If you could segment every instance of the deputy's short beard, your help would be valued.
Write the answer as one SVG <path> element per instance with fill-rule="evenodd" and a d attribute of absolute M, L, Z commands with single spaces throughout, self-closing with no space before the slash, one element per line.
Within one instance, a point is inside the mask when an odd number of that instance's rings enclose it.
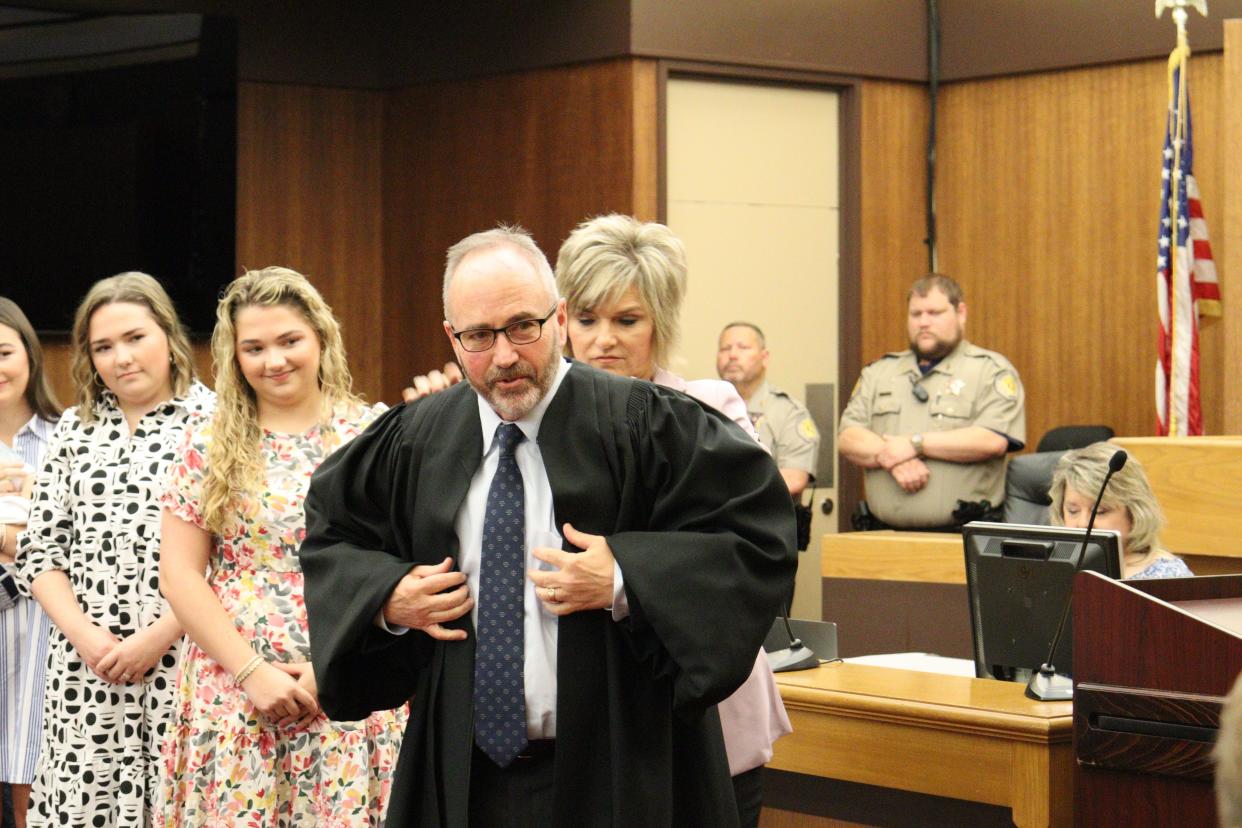
<path fill-rule="evenodd" d="M 960 329 L 956 336 L 951 340 L 936 339 L 935 345 L 929 349 L 921 349 L 916 338 L 911 340 L 910 345 L 912 350 L 919 360 L 935 360 L 942 359 L 954 350 L 960 344 L 962 337 Z"/>

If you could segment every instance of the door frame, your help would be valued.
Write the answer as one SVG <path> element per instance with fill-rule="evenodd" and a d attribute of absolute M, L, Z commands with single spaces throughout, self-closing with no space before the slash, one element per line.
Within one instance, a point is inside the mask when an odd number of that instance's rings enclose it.
<path fill-rule="evenodd" d="M 837 416 L 841 414 L 848 400 L 846 389 L 852 389 L 862 370 L 861 339 L 861 105 L 862 83 L 860 79 L 826 73 L 799 71 L 682 60 L 657 60 L 657 198 L 658 221 L 667 223 L 668 178 L 667 163 L 667 86 L 670 78 L 726 81 L 771 86 L 797 87 L 834 91 L 838 96 L 839 192 L 838 361 Z M 837 502 L 833 505 L 839 531 L 851 530 L 850 518 L 862 495 L 862 472 L 852 464 L 838 460 L 836 484 Z"/>

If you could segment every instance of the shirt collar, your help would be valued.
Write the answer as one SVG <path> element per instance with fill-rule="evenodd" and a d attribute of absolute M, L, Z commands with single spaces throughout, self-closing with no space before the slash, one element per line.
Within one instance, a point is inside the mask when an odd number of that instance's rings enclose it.
<path fill-rule="evenodd" d="M 15 440 L 23 435 L 28 433 L 36 439 L 43 441 L 47 440 L 54 426 L 53 422 L 45 419 L 40 415 L 36 413 L 28 422 L 19 429 L 14 436 Z"/>
<path fill-rule="evenodd" d="M 666 369 L 657 366 L 651 382 L 656 385 L 669 388 L 684 393 L 688 386 L 686 380 L 678 375 L 672 373 Z"/>
<path fill-rule="evenodd" d="M 557 373 L 549 390 L 532 410 L 524 417 L 514 422 L 522 431 L 527 441 L 536 443 L 542 418 L 560 386 L 571 365 L 569 361 L 563 359 L 559 361 Z M 491 448 L 497 428 L 503 421 L 483 396 L 476 391 L 483 445 L 483 456 L 487 455 Z"/>
<path fill-rule="evenodd" d="M 920 368 L 918 358 L 912 349 L 906 351 L 903 357 L 907 362 L 904 370 L 916 376 L 930 375 L 937 372 L 952 375 L 958 359 L 968 345 L 967 341 L 963 338 L 954 349 L 939 360 L 924 374 Z"/>
<path fill-rule="evenodd" d="M 214 393 L 197 379 L 193 379 L 187 392 L 183 395 L 173 397 L 158 404 L 150 413 L 168 413 L 176 409 L 180 409 L 190 412 L 204 410 L 210 407 L 214 401 Z M 104 388 L 100 392 L 96 407 L 97 415 L 102 417 L 109 414 L 120 415 L 121 411 L 117 398 L 110 389 Z"/>

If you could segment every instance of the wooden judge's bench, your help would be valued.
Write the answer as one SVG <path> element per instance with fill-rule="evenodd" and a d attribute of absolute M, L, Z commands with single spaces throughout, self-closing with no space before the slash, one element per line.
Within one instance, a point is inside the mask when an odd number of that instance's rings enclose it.
<path fill-rule="evenodd" d="M 1114 441 L 1142 462 L 1169 522 L 1161 543 L 1188 561 L 1199 578 L 1126 584 L 1080 574 L 1073 615 L 1078 718 L 1071 702 L 1043 703 L 1024 698 L 1024 685 L 852 664 L 825 665 L 815 670 L 777 676 L 795 731 L 778 743 L 768 776 L 763 827 L 858 824 L 1071 825 L 1214 824 L 1210 767 L 1203 738 L 1215 728 L 1222 699 L 1242 665 L 1242 574 L 1242 551 L 1242 438 L 1127 438 Z M 824 619 L 837 622 L 841 656 L 917 651 L 972 658 L 963 551 L 960 535 L 887 532 L 827 534 L 822 541 Z M 841 804 L 853 796 L 872 803 L 858 808 Z"/>
<path fill-rule="evenodd" d="M 956 534 L 881 531 L 828 534 L 822 539 L 823 618 L 837 623 L 840 655 L 851 656 L 882 652 L 922 651 L 963 658 L 973 657 L 961 535 Z M 1184 557 L 1196 575 L 1242 573 L 1242 437 L 1205 437 L 1201 438 L 1120 438 L 1112 441 L 1141 461 L 1168 523 L 1160 538 L 1164 547 Z"/>

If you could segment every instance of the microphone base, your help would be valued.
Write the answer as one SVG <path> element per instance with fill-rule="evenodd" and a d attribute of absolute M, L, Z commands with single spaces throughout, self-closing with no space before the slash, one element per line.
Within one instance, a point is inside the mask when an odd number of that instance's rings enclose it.
<path fill-rule="evenodd" d="M 766 653 L 769 664 L 773 672 L 784 672 L 811 669 L 819 666 L 819 659 L 809 647 L 799 646 L 795 648 L 788 648 Z"/>
<path fill-rule="evenodd" d="M 1029 698 L 1042 701 L 1058 701 L 1071 700 L 1073 696 L 1073 678 L 1057 673 L 1055 669 L 1046 664 L 1033 674 L 1025 690 L 1025 695 Z"/>

